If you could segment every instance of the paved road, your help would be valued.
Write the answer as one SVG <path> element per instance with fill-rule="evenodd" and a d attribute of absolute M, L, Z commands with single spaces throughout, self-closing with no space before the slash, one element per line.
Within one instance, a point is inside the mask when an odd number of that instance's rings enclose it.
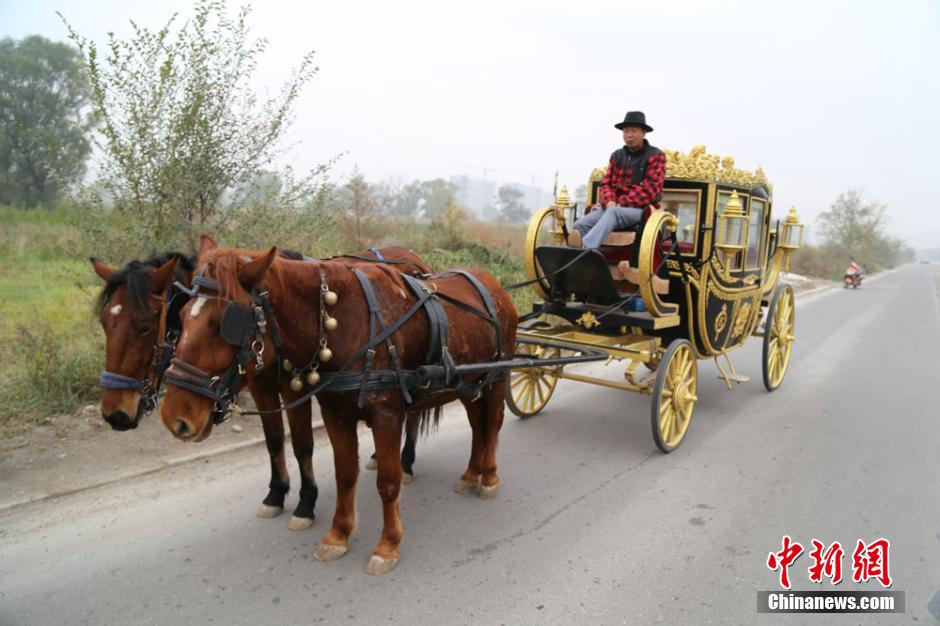
<path fill-rule="evenodd" d="M 529 420 L 508 419 L 500 442 L 502 492 L 496 501 L 484 501 L 452 492 L 469 450 L 468 428 L 459 413 L 448 413 L 438 433 L 419 447 L 418 478 L 403 493 L 405 535 L 400 566 L 387 577 L 369 577 L 363 570 L 379 532 L 379 508 L 370 473 L 364 473 L 359 495 L 360 525 L 349 554 L 339 562 L 317 563 L 311 555 L 332 514 L 334 490 L 329 447 L 318 447 L 315 464 L 322 490 L 317 524 L 305 533 L 287 530 L 287 515 L 271 521 L 254 518 L 267 472 L 261 448 L 237 452 L 57 500 L 17 508 L 0 516 L 0 623 L 367 623 L 417 621 L 421 623 L 807 623 L 809 616 L 756 615 L 756 591 L 776 588 L 776 576 L 764 563 L 786 533 L 808 546 L 812 537 L 853 547 L 857 538 L 889 537 L 893 589 L 906 591 L 906 615 L 828 616 L 833 623 L 932 623 L 940 613 L 940 430 L 937 412 L 940 401 L 939 268 L 915 264 L 867 283 L 858 291 L 835 290 L 798 301 L 797 342 L 789 375 L 777 393 L 767 394 L 760 383 L 760 342 L 752 341 L 734 356 L 738 367 L 755 380 L 729 393 L 716 378 L 714 364 L 700 363 L 700 399 L 686 443 L 670 456 L 657 452 L 648 429 L 648 398 L 607 389 L 562 382 L 544 414 Z M 791 571 L 796 589 L 808 589 L 805 554 Z M 851 557 L 843 563 L 851 578 Z"/>

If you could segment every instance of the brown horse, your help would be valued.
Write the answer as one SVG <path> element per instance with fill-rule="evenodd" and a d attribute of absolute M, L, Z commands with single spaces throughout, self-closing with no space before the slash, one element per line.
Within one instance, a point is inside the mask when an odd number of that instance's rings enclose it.
<path fill-rule="evenodd" d="M 237 385 L 242 370 L 249 379 L 274 366 L 272 327 L 276 326 L 282 341 L 279 357 L 303 365 L 301 372 L 311 380 L 308 393 L 318 392 L 323 418 L 333 447 L 337 487 L 337 505 L 332 527 L 314 554 L 320 560 L 333 560 L 346 554 L 355 524 L 355 488 L 359 472 L 356 422 L 363 419 L 372 429 L 378 464 L 377 484 L 384 511 L 384 530 L 366 571 L 381 575 L 396 566 L 403 533 L 399 510 L 402 469 L 398 457 L 405 414 L 418 412 L 427 419 L 428 410 L 459 398 L 465 405 L 473 432 L 470 460 L 456 487 L 459 492 L 477 491 L 482 498 L 495 497 L 499 486 L 495 453 L 503 415 L 503 377 L 455 376 L 447 387 L 401 387 L 401 380 L 428 363 L 429 353 L 446 364 L 491 362 L 513 347 L 518 316 L 510 298 L 491 275 L 481 270 L 441 274 L 418 286 L 384 265 L 354 269 L 338 262 L 298 263 L 277 259 L 274 247 L 267 254 L 217 248 L 201 258 L 199 269 L 213 286 L 184 308 L 184 329 L 168 376 L 169 388 L 160 410 L 163 423 L 178 439 L 201 440 L 210 435 L 225 385 Z M 273 321 L 256 313 L 266 299 L 273 310 Z M 441 333 L 440 312 L 446 313 L 446 332 Z M 362 373 L 370 371 L 369 384 L 362 385 Z"/>
<path fill-rule="evenodd" d="M 102 374 L 103 391 L 101 409 L 104 418 L 116 431 L 136 428 L 143 414 L 155 407 L 162 375 L 169 363 L 164 359 L 172 354 L 166 340 L 167 307 L 172 297 L 180 293 L 172 284 L 174 279 L 186 287 L 191 287 L 193 261 L 178 253 L 167 253 L 144 262 L 133 261 L 119 271 L 96 259 L 91 259 L 95 271 L 106 283 L 98 298 L 98 313 L 106 338 L 106 369 Z M 298 503 L 288 527 L 297 530 L 308 528 L 313 523 L 317 489 L 312 467 L 313 441 L 309 403 L 287 410 L 293 450 L 300 469 L 301 483 Z M 263 414 L 262 421 L 271 468 L 269 491 L 257 511 L 258 517 L 275 517 L 282 512 L 289 484 L 284 447 L 285 434 L 280 412 Z M 404 272 L 426 274 L 431 268 L 417 255 L 403 247 L 395 246 L 381 249 L 373 249 L 337 259 L 355 266 L 381 259 Z M 286 392 L 287 381 L 281 381 L 269 371 L 251 381 L 249 390 L 256 405 L 270 410 L 280 406 L 280 394 Z M 403 468 L 409 475 L 413 472 L 415 433 L 413 428 L 402 452 Z M 204 237 L 201 242 L 204 251 L 217 247 L 212 238 Z M 284 258 L 303 259 L 299 253 L 283 251 Z"/>

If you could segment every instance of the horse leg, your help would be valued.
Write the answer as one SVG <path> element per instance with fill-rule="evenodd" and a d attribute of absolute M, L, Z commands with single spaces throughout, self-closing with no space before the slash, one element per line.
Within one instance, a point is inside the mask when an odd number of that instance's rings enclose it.
<path fill-rule="evenodd" d="M 287 411 L 290 427 L 292 447 L 299 466 L 301 481 L 298 504 L 289 522 L 289 529 L 294 530 L 304 530 L 313 525 L 315 517 L 314 510 L 318 494 L 318 490 L 313 470 L 313 464 L 312 459 L 314 444 L 311 419 L 311 404 L 309 401 Z"/>
<path fill-rule="evenodd" d="M 456 493 L 475 493 L 479 491 L 482 472 L 482 466 L 485 443 L 484 433 L 485 423 L 484 419 L 485 415 L 483 403 L 479 400 L 473 401 L 462 399 L 472 430 L 472 444 L 470 457 L 466 471 L 462 474 L 455 488 Z"/>
<path fill-rule="evenodd" d="M 413 471 L 413 465 L 416 459 L 417 423 L 417 413 L 409 412 L 406 423 L 406 436 L 404 445 L 401 454 L 401 462 L 404 473 L 403 482 L 406 484 L 411 482 L 414 476 Z M 378 466 L 374 452 L 364 467 L 369 470 L 376 470 Z"/>
<path fill-rule="evenodd" d="M 416 445 L 418 425 L 417 418 L 417 413 L 409 412 L 406 417 L 405 438 L 405 442 L 401 452 L 401 463 L 403 471 L 403 482 L 406 484 L 411 482 L 414 478 L 413 465 L 416 459 Z"/>
<path fill-rule="evenodd" d="M 399 508 L 399 502 L 403 473 L 400 458 L 402 424 L 396 416 L 386 414 L 374 418 L 372 428 L 378 464 L 377 487 L 383 506 L 383 529 L 381 539 L 374 551 L 366 568 L 367 573 L 376 575 L 386 573 L 395 567 L 399 559 L 398 547 L 401 541 L 403 534 Z"/>
<path fill-rule="evenodd" d="M 499 432 L 503 423 L 504 413 L 504 401 L 505 379 L 486 387 L 481 398 L 485 407 L 485 447 L 483 455 L 481 488 L 479 494 L 482 499 L 492 499 L 497 496 L 500 483 L 500 479 L 497 473 L 496 454 Z"/>
<path fill-rule="evenodd" d="M 345 555 L 349 547 L 349 537 L 355 529 L 356 522 L 355 493 L 359 469 L 358 452 L 358 437 L 356 427 L 356 420 L 341 417 L 333 414 L 325 405 L 321 404 L 324 422 L 333 450 L 337 492 L 336 508 L 331 529 L 326 533 L 314 555 L 318 560 L 335 560 Z"/>
<path fill-rule="evenodd" d="M 283 420 L 280 412 L 261 415 L 261 419 L 271 466 L 271 478 L 269 484 L 269 492 L 256 512 L 257 517 L 264 518 L 272 518 L 277 516 L 283 511 L 285 496 L 289 490 L 289 475 L 287 471 L 284 450 L 284 429 Z M 277 394 L 273 395 L 255 387 L 250 387 L 250 392 L 257 407 L 262 411 L 275 410 L 281 405 Z"/>

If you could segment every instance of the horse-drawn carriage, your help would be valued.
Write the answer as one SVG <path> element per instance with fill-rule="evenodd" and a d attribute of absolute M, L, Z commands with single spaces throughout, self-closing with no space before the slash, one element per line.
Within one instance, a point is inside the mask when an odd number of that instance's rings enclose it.
<path fill-rule="evenodd" d="M 753 173 L 737 169 L 729 156 L 721 160 L 698 145 L 689 154 L 667 151 L 667 176 L 658 210 L 651 210 L 637 232 L 613 232 L 598 251 L 567 247 L 568 233 L 581 208 L 571 203 L 564 187 L 553 205 L 536 213 L 529 224 L 525 250 L 527 271 L 539 300 L 517 334 L 518 349 L 544 365 L 514 370 L 506 392 L 507 406 L 520 417 L 534 416 L 548 404 L 559 377 L 652 395 L 651 418 L 654 441 L 666 453 L 678 447 L 686 434 L 697 398 L 697 359 L 712 357 L 728 387 L 749 380 L 736 372 L 728 353 L 752 335 L 763 337 L 763 381 L 769 392 L 779 387 L 788 368 L 794 334 L 794 295 L 790 286 L 779 283 L 781 267 L 801 245 L 802 227 L 794 208 L 783 223 L 771 223 L 772 188 L 760 168 Z M 566 348 L 601 350 L 609 360 L 628 361 L 623 383 L 589 376 L 566 369 Z M 595 203 L 604 169 L 594 170 L 588 184 L 588 207 Z M 638 369 L 642 363 L 651 373 Z M 767 321 L 761 324 L 766 309 Z"/>
<path fill-rule="evenodd" d="M 162 381 L 170 386 L 160 406 L 162 421 L 175 436 L 186 441 L 201 441 L 237 407 L 237 391 L 249 385 L 264 424 L 273 475 L 259 514 L 265 518 L 281 512 L 288 487 L 281 411 L 287 411 L 293 448 L 301 471 L 300 500 L 290 527 L 309 528 L 317 495 L 312 469 L 311 398 L 316 397 L 333 447 L 337 487 L 337 512 L 315 555 L 325 561 L 345 555 L 355 523 L 355 487 L 358 474 L 358 420 L 371 425 L 377 456 L 377 483 L 383 506 L 383 533 L 366 570 L 379 575 L 397 564 L 402 531 L 398 502 L 403 475 L 413 460 L 400 451 L 405 418 L 421 426 L 445 403 L 458 398 L 465 406 L 473 435 L 469 462 L 455 489 L 494 498 L 500 487 L 495 454 L 505 401 L 520 416 L 536 415 L 547 403 L 559 377 L 652 394 L 652 425 L 657 444 L 666 452 L 682 443 L 697 397 L 697 358 L 724 356 L 730 371 L 718 366 L 728 386 L 746 379 L 735 372 L 727 353 L 752 334 L 764 336 L 764 384 L 774 390 L 786 374 L 794 330 L 793 290 L 778 283 L 781 266 L 800 245 L 803 230 L 793 209 L 784 224 L 770 229 L 771 190 L 761 171 L 746 173 L 696 147 L 689 155 L 669 153 L 661 210 L 651 212 L 638 233 L 615 233 L 600 252 L 566 247 L 567 230 L 578 211 L 562 192 L 553 206 L 536 214 L 528 231 L 526 264 L 535 290 L 541 297 L 517 334 L 518 314 L 505 289 L 483 269 L 454 269 L 432 274 L 421 258 L 404 248 L 322 259 L 217 246 L 204 236 L 196 264 L 174 254 L 117 270 L 93 260 L 96 272 L 107 282 L 99 298 L 99 315 L 108 340 L 102 412 L 115 429 L 134 428 L 143 412 L 154 406 Z M 577 363 L 627 359 L 626 382 L 613 382 L 570 371 Z M 592 202 L 603 171 L 596 171 L 589 181 Z M 641 363 L 655 373 L 640 377 Z M 766 331 L 758 326 L 767 307 Z"/>

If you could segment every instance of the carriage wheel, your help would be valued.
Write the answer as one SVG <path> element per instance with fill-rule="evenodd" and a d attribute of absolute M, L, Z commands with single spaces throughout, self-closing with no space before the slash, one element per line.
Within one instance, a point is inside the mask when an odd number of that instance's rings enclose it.
<path fill-rule="evenodd" d="M 544 245 L 560 245 L 563 237 L 555 231 L 555 208 L 549 207 L 536 212 L 530 220 L 526 237 L 525 252 L 525 266 L 528 280 L 536 280 L 542 273 L 535 257 L 535 248 Z M 549 292 L 550 286 L 547 280 L 541 279 L 531 285 L 538 297 L 546 300 L 550 298 Z"/>
<path fill-rule="evenodd" d="M 561 370 L 561 366 L 535 367 L 511 370 L 508 383 L 505 391 L 505 399 L 508 409 L 521 418 L 527 418 L 535 415 L 545 407 L 553 393 Z M 515 353 L 532 355 L 538 358 L 554 358 L 560 356 L 560 349 L 537 346 L 525 343 L 517 343 Z M 538 321 L 529 328 L 550 327 L 548 323 Z"/>
<path fill-rule="evenodd" d="M 697 399 L 697 360 L 691 344 L 687 339 L 677 339 L 671 343 L 663 356 L 657 372 L 652 394 L 651 421 L 653 436 L 657 446 L 664 452 L 669 453 L 680 445 L 687 431 Z"/>
<path fill-rule="evenodd" d="M 768 310 L 766 328 L 763 341 L 763 356 L 762 361 L 763 381 L 767 391 L 774 391 L 781 383 L 787 371 L 791 354 L 795 328 L 794 317 L 795 312 L 793 291 L 789 285 L 781 285 L 776 291 L 772 299 Z"/>

